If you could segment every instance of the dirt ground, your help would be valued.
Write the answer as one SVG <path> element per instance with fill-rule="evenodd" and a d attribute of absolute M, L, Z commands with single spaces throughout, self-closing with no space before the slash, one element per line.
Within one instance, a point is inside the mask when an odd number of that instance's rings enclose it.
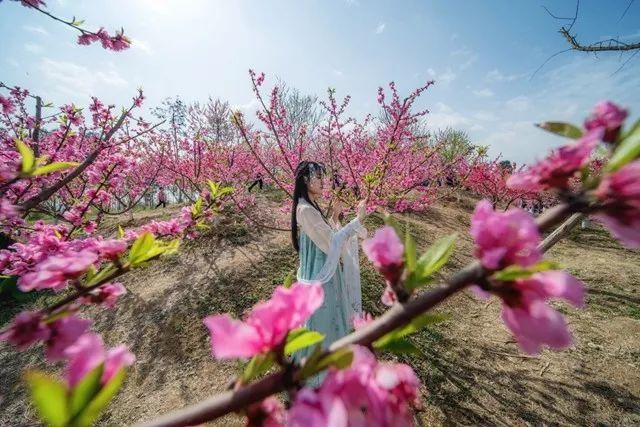
<path fill-rule="evenodd" d="M 450 319 L 412 337 L 422 354 L 401 359 L 411 364 L 422 379 L 424 409 L 417 415 L 425 425 L 640 425 L 640 254 L 622 248 L 597 226 L 588 230 L 576 232 L 549 252 L 549 256 L 586 283 L 589 289 L 587 307 L 583 310 L 557 305 L 566 316 L 574 333 L 575 347 L 560 353 L 546 351 L 536 358 L 521 353 L 501 323 L 499 301 L 477 301 L 467 294 L 456 295 L 437 310 L 450 314 Z M 229 312 L 238 316 L 262 298 L 266 298 L 297 264 L 286 233 L 247 226 L 240 218 L 225 216 L 204 236 L 185 244 L 176 256 L 131 273 L 122 280 L 130 291 L 114 310 L 86 309 L 86 316 L 95 319 L 94 329 L 102 334 L 109 345 L 126 343 L 138 357 L 124 386 L 98 424 L 108 426 L 131 425 L 196 402 L 223 390 L 236 372 L 236 363 L 216 361 L 210 355 L 208 335 L 201 321 L 207 314 Z M 472 245 L 467 231 L 474 201 L 464 195 L 457 199 L 444 200 L 420 214 L 401 215 L 398 219 L 409 224 L 421 250 L 434 240 L 457 230 L 461 238 L 444 275 L 468 262 Z M 45 368 L 41 348 L 20 353 L 4 345 L 0 349 L 0 426 L 37 426 L 33 410 L 28 406 L 20 372 L 27 368 Z M 363 300 L 366 310 L 379 314 L 384 308 L 379 301 L 383 282 L 366 263 L 363 268 Z M 133 220 L 121 219 L 124 228 L 157 217 L 166 217 L 177 208 L 138 212 Z M 210 425 L 243 425 L 241 418 L 232 415 Z M 262 210 L 277 212 L 273 202 L 263 201 Z M 381 224 L 379 218 L 368 219 L 370 230 Z M 4 316 L 17 308 L 0 304 Z M 107 224 L 105 231 L 116 231 L 116 221 Z M 27 304 L 35 307 L 43 303 L 41 299 Z"/>

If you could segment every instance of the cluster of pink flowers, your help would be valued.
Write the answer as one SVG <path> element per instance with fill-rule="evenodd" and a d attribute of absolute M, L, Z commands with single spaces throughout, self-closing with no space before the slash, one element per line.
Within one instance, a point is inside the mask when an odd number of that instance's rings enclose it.
<path fill-rule="evenodd" d="M 57 291 L 67 285 L 68 281 L 79 277 L 98 261 L 98 257 L 95 253 L 88 251 L 77 252 L 71 251 L 51 256 L 36 266 L 35 270 L 20 277 L 18 281 L 18 286 L 24 293 L 35 289 L 41 290 L 46 289 L 50 289 Z"/>
<path fill-rule="evenodd" d="M 101 337 L 88 331 L 91 321 L 70 315 L 48 322 L 41 312 L 22 312 L 16 318 L 11 326 L 0 335 L 0 341 L 6 341 L 23 350 L 40 341 L 45 342 L 47 359 L 52 362 L 63 360 L 68 360 L 66 374 L 68 382 L 71 387 L 78 383 L 86 374 L 101 363 L 105 364 L 102 379 L 102 384 L 108 382 L 115 373 L 122 367 L 131 365 L 135 359 L 125 346 L 120 346 L 108 351 L 105 350 Z"/>
<path fill-rule="evenodd" d="M 115 35 L 111 36 L 104 28 L 100 28 L 96 33 L 84 32 L 78 38 L 78 44 L 83 45 L 89 45 L 95 42 L 99 41 L 104 49 L 115 51 L 120 51 L 128 49 L 132 42 L 125 36 L 123 31 L 117 31 Z"/>
<path fill-rule="evenodd" d="M 295 283 L 289 289 L 282 286 L 276 288 L 272 296 L 268 301 L 257 304 L 246 316 L 244 321 L 235 320 L 226 314 L 209 316 L 203 320 L 211 335 L 211 345 L 213 356 L 220 359 L 249 357 L 272 350 L 282 343 L 289 331 L 300 326 L 322 305 L 324 297 L 323 287 L 319 284 L 305 285 L 301 283 Z"/>
<path fill-rule="evenodd" d="M 0 96 L 0 105 L 3 114 L 12 114 L 15 108 L 15 106 L 13 102 L 9 99 L 3 96 Z"/>
<path fill-rule="evenodd" d="M 562 298 L 578 307 L 584 304 L 584 284 L 564 271 L 549 270 L 536 273 L 528 277 L 506 282 L 492 280 L 489 291 L 502 299 L 502 317 L 506 325 L 514 335 L 522 349 L 529 353 L 538 353 L 544 344 L 558 351 L 571 345 L 571 337 L 563 316 L 549 305 L 548 301 L 553 298 Z M 489 201 L 482 201 L 477 206 L 472 219 L 471 231 L 476 245 L 475 254 L 486 269 L 496 270 L 511 266 L 529 267 L 542 260 L 542 255 L 536 246 L 540 243 L 540 236 L 533 218 L 520 209 L 511 209 L 506 212 L 494 212 Z M 488 298 L 489 293 L 474 285 L 473 290 L 479 296 Z"/>
<path fill-rule="evenodd" d="M 382 297 L 382 302 L 386 305 L 390 306 L 397 301 L 397 297 L 392 287 L 400 280 L 403 271 L 404 263 L 404 247 L 398 236 L 393 228 L 389 226 L 385 226 L 376 231 L 373 237 L 367 239 L 362 243 L 363 251 L 376 268 L 384 277 L 386 281 L 386 287 Z"/>
<path fill-rule="evenodd" d="M 350 367 L 342 370 L 331 369 L 319 389 L 304 388 L 300 391 L 287 415 L 287 425 L 294 427 L 333 426 L 409 426 L 413 425 L 411 408 L 419 404 L 419 380 L 409 365 L 398 363 L 378 362 L 375 357 L 367 348 L 360 346 L 352 346 L 354 357 Z"/>
<path fill-rule="evenodd" d="M 88 293 L 87 295 L 80 298 L 77 304 L 101 304 L 108 308 L 113 308 L 120 296 L 124 295 L 127 291 L 123 284 L 116 282 L 111 283 L 106 283 Z"/>
<path fill-rule="evenodd" d="M 590 131 L 596 129 L 600 129 L 604 130 L 603 141 L 611 143 L 615 142 L 617 139 L 622 125 L 627 117 L 628 111 L 609 101 L 601 101 L 596 105 L 592 114 L 584 123 L 585 128 Z"/>
<path fill-rule="evenodd" d="M 599 213 L 594 216 L 603 223 L 618 240 L 630 248 L 640 248 L 640 160 L 636 160 L 619 169 L 618 171 L 605 175 L 595 191 L 595 195 L 601 206 Z"/>
<path fill-rule="evenodd" d="M 470 232 L 476 244 L 474 254 L 482 263 L 485 268 L 495 270 L 511 265 L 530 266 L 542 260 L 542 255 L 537 246 L 540 241 L 540 235 L 537 227 L 531 216 L 521 209 L 512 208 L 504 212 L 495 212 L 490 202 L 483 200 L 476 205 L 471 225 Z"/>
<path fill-rule="evenodd" d="M 122 368 L 130 366 L 135 362 L 135 356 L 129 352 L 126 346 L 122 345 L 109 350 L 105 349 L 103 341 L 99 335 L 91 333 L 87 333 L 78 338 L 74 344 L 67 348 L 65 354 L 68 359 L 68 364 L 64 374 L 70 387 L 74 387 L 87 374 L 101 364 L 105 364 L 100 381 L 102 385 L 108 383 L 118 371 Z"/>
<path fill-rule="evenodd" d="M 526 170 L 511 176 L 507 182 L 507 186 L 513 189 L 528 191 L 536 191 L 552 189 L 568 189 L 571 180 L 581 168 L 588 164 L 591 153 L 601 140 L 603 133 L 602 128 L 594 128 L 577 141 L 553 151 L 546 159 L 540 161 Z"/>
<path fill-rule="evenodd" d="M 46 6 L 46 5 L 45 1 L 41 0 L 21 0 L 22 7 L 23 6 L 33 8 L 38 8 L 41 6 Z"/>

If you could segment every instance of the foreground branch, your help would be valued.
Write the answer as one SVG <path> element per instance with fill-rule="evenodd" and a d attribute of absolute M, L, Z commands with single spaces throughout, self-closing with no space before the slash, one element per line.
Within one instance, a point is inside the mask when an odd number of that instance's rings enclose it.
<path fill-rule="evenodd" d="M 469 285 L 483 278 L 488 273 L 476 260 L 460 270 L 443 284 L 410 300 L 404 304 L 396 304 L 381 316 L 365 327 L 354 332 L 331 344 L 327 352 L 333 352 L 341 348 L 354 344 L 367 345 L 391 331 L 410 322 L 415 317 L 429 310 Z M 229 391 L 212 397 L 197 404 L 166 415 L 150 422 L 140 425 L 146 427 L 171 427 L 194 425 L 215 419 L 232 412 L 237 411 L 253 403 L 258 402 L 271 395 L 283 391 L 286 387 L 285 372 L 281 370 L 235 391 Z M 568 204 L 560 204 L 550 209 L 536 221 L 541 232 L 549 229 L 566 219 L 573 212 Z M 543 242 L 540 246 L 544 250 L 548 249 Z M 558 242 L 556 239 L 549 247 Z M 292 373 L 295 376 L 299 369 Z"/>

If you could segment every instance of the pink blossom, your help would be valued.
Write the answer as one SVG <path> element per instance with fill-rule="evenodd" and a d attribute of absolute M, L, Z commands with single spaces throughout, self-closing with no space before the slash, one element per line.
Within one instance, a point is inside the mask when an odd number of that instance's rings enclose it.
<path fill-rule="evenodd" d="M 38 8 L 41 6 L 46 6 L 45 2 L 42 0 L 21 0 L 21 4 L 26 7 L 33 8 Z"/>
<path fill-rule="evenodd" d="M 94 42 L 100 39 L 97 35 L 90 33 L 84 33 L 79 36 L 78 37 L 77 43 L 81 45 L 89 45 Z"/>
<path fill-rule="evenodd" d="M 523 172 L 512 175 L 507 181 L 507 186 L 512 189 L 532 191 L 546 190 L 551 188 L 564 189 L 568 188 L 570 179 L 575 176 L 576 172 L 588 163 L 590 154 L 599 142 L 603 134 L 603 130 L 599 128 L 590 131 L 577 141 L 571 144 L 563 146 L 556 150 L 552 151 L 548 157 L 540 161 Z"/>
<path fill-rule="evenodd" d="M 404 248 L 402 243 L 392 227 L 385 226 L 375 232 L 373 237 L 368 239 L 363 242 L 363 250 L 367 256 L 377 268 L 383 268 L 390 265 L 396 265 L 403 264 L 403 260 Z"/>
<path fill-rule="evenodd" d="M 36 342 L 47 340 L 50 336 L 51 332 L 47 326 L 43 321 L 43 315 L 38 312 L 22 312 L 17 315 L 12 324 L 9 328 L 0 334 L 0 341 L 6 341 L 14 345 L 20 350 L 26 349 Z"/>
<path fill-rule="evenodd" d="M 7 225 L 14 224 L 20 224 L 23 222 L 17 207 L 12 204 L 8 199 L 2 198 L 0 201 L 0 220 L 3 224 Z"/>
<path fill-rule="evenodd" d="M 91 321 L 71 315 L 57 320 L 49 324 L 51 334 L 47 341 L 46 357 L 51 361 L 57 361 L 63 359 L 67 348 L 76 342 L 79 337 L 86 332 L 90 325 Z"/>
<path fill-rule="evenodd" d="M 299 392 L 289 414 L 289 423 L 293 426 L 318 426 L 322 425 L 351 426 L 410 426 L 412 418 L 410 408 L 418 402 L 418 393 L 419 382 L 415 374 L 408 365 L 391 363 L 378 363 L 373 354 L 363 346 L 351 346 L 355 356 L 350 367 L 342 370 L 331 369 L 321 386 L 316 390 L 305 388 Z"/>
<path fill-rule="evenodd" d="M 288 414 L 288 425 L 291 427 L 323 427 L 327 426 L 338 427 L 349 427 L 349 421 L 347 411 L 343 402 L 338 396 L 334 396 L 328 393 L 320 393 L 304 387 L 296 396 L 295 402 Z"/>
<path fill-rule="evenodd" d="M 63 254 L 51 256 L 37 265 L 35 271 L 23 275 L 18 281 L 19 288 L 24 292 L 36 289 L 49 289 L 58 290 L 66 284 L 67 280 L 74 279 L 85 273 L 97 260 L 97 255 L 93 252 L 87 250 L 80 252 L 74 252 L 70 251 Z"/>
<path fill-rule="evenodd" d="M 357 330 L 362 328 L 370 323 L 374 320 L 373 316 L 369 313 L 365 312 L 363 312 L 353 316 L 352 322 L 354 330 Z"/>
<path fill-rule="evenodd" d="M 83 228 L 86 234 L 92 234 L 97 228 L 97 223 L 94 221 L 90 221 L 86 223 L 85 223 Z"/>
<path fill-rule="evenodd" d="M 404 247 L 398 236 L 393 228 L 389 226 L 384 226 L 375 232 L 373 237 L 363 241 L 362 245 L 364 253 L 374 265 L 384 276 L 388 283 L 396 283 L 402 273 L 402 269 L 404 262 Z"/>
<path fill-rule="evenodd" d="M 120 345 L 107 351 L 104 363 L 105 363 L 101 383 L 104 384 L 108 383 L 122 368 L 130 366 L 135 362 L 135 357 L 128 349 L 125 345 Z"/>
<path fill-rule="evenodd" d="M 640 248 L 640 160 L 635 160 L 612 173 L 604 176 L 600 184 L 594 192 L 601 205 L 601 209 L 595 217 L 602 222 L 619 241 L 629 248 Z"/>
<path fill-rule="evenodd" d="M 221 359 L 229 358 L 248 357 L 271 350 L 282 342 L 290 330 L 300 326 L 322 305 L 324 295 L 322 286 L 318 284 L 307 285 L 296 283 L 289 288 L 281 287 L 276 288 L 270 300 L 257 304 L 246 317 L 244 322 L 230 318 L 227 314 L 209 316 L 203 320 L 211 335 L 211 346 L 214 357 Z"/>
<path fill-rule="evenodd" d="M 557 298 L 563 299 L 576 307 L 584 306 L 585 288 L 583 283 L 566 272 L 550 270 L 536 273 L 527 278 L 519 279 L 512 282 L 500 282 L 490 290 L 502 299 L 502 318 L 506 326 L 511 330 L 523 351 L 532 354 L 538 354 L 544 344 L 555 350 L 560 350 L 569 346 L 573 343 L 563 315 L 547 304 L 549 300 Z"/>
<path fill-rule="evenodd" d="M 117 259 L 127 248 L 127 244 L 125 241 L 117 240 L 106 240 L 98 242 L 97 247 L 100 256 L 106 259 L 113 260 Z"/>
<path fill-rule="evenodd" d="M 105 283 L 82 298 L 82 302 L 85 303 L 102 304 L 108 308 L 113 308 L 118 299 L 127 292 L 123 284 L 116 282 L 112 283 Z"/>
<path fill-rule="evenodd" d="M 106 350 L 102 339 L 99 335 L 92 333 L 86 333 L 79 338 L 72 346 L 68 347 L 65 353 L 69 361 L 65 372 L 65 376 L 70 387 L 74 387 L 79 382 L 91 371 L 104 362 L 104 368 L 101 380 L 101 384 L 106 384 L 121 368 L 132 365 L 136 358 L 122 345 L 108 351 Z"/>
<path fill-rule="evenodd" d="M 2 108 L 2 112 L 7 115 L 12 114 L 15 108 L 14 103 L 9 99 L 5 97 L 1 96 L 0 97 L 0 107 Z"/>
<path fill-rule="evenodd" d="M 258 403 L 250 406 L 246 409 L 247 419 L 246 427 L 280 427 L 285 425 L 286 417 L 286 412 L 283 404 L 274 396 L 271 396 Z"/>
<path fill-rule="evenodd" d="M 509 209 L 505 212 L 495 212 L 489 201 L 483 200 L 477 204 L 471 223 L 471 233 L 476 243 L 474 255 L 481 260 L 483 266 L 491 270 L 500 269 L 513 264 L 524 266 L 529 266 L 540 261 L 543 257 L 537 247 L 541 239 L 537 226 L 533 218 L 523 210 L 516 208 Z"/>
<path fill-rule="evenodd" d="M 603 141 L 612 143 L 616 141 L 621 127 L 625 120 L 628 114 L 627 110 L 622 108 L 610 101 L 602 101 L 597 103 L 591 116 L 585 121 L 584 125 L 587 130 L 600 129 L 604 129 Z"/>

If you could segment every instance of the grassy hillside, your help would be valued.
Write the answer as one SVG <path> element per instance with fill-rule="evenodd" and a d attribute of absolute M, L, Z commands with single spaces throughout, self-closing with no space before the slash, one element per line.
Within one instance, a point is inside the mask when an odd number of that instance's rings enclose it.
<path fill-rule="evenodd" d="M 577 338 L 575 348 L 561 353 L 545 352 L 537 358 L 522 355 L 499 320 L 499 302 L 478 302 L 466 294 L 458 295 L 438 309 L 451 315 L 450 320 L 417 334 L 413 339 L 423 354 L 402 359 L 412 365 L 422 380 L 424 408 L 418 415 L 427 424 L 439 425 L 462 424 L 511 425 L 539 424 L 640 425 L 640 254 L 623 249 L 598 228 L 577 233 L 555 247 L 549 254 L 589 286 L 588 307 L 580 312 L 561 305 Z M 236 363 L 213 361 L 202 318 L 211 313 L 230 312 L 238 316 L 272 291 L 297 264 L 286 233 L 249 228 L 238 217 L 226 216 L 206 235 L 186 244 L 175 257 L 127 275 L 124 281 L 130 292 L 112 312 L 91 308 L 87 314 L 95 320 L 95 329 L 103 334 L 108 344 L 127 343 L 138 358 L 124 387 L 100 423 L 104 425 L 128 425 L 195 402 L 224 389 L 234 375 Z M 469 261 L 472 246 L 467 232 L 474 199 L 465 196 L 441 202 L 424 213 L 402 215 L 398 219 L 409 224 L 421 250 L 434 240 L 457 230 L 461 237 L 444 275 Z M 34 425 L 34 414 L 25 404 L 24 389 L 19 378 L 23 368 L 42 365 L 41 350 L 18 353 L 4 346 L 0 350 L 0 394 L 5 397 L 0 410 L 0 425 Z M 384 309 L 379 300 L 384 283 L 363 259 L 363 300 L 366 310 L 378 314 Z M 171 213 L 171 209 L 136 213 L 123 227 Z M 239 417 L 231 416 L 213 425 L 243 425 Z M 371 231 L 381 224 L 380 218 L 371 217 L 367 225 Z M 275 211 L 272 201 L 262 200 L 262 209 Z M 2 306 L 3 320 L 16 309 Z M 106 230 L 116 230 L 117 222 L 111 222 Z M 43 304 L 40 299 L 26 305 Z"/>

